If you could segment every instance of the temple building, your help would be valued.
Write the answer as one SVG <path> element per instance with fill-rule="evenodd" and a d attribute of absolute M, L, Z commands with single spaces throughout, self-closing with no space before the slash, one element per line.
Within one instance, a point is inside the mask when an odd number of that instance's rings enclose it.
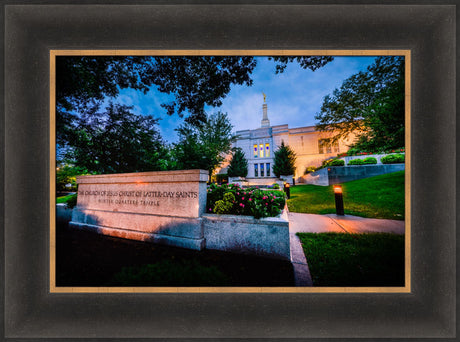
<path fill-rule="evenodd" d="M 346 152 L 353 141 L 354 137 L 350 137 L 346 140 L 341 140 L 333 144 L 323 141 L 331 135 L 327 132 L 320 132 L 315 130 L 315 126 L 289 128 L 287 124 L 271 126 L 267 110 L 267 105 L 264 101 L 262 108 L 262 118 L 260 128 L 237 131 L 236 134 L 238 137 L 233 147 L 241 148 L 245 155 L 248 162 L 248 174 L 246 179 L 251 184 L 272 184 L 276 177 L 273 173 L 274 157 L 274 153 L 279 147 L 282 141 L 294 151 L 297 157 L 296 162 L 296 173 L 293 175 L 296 182 L 301 182 L 306 168 L 310 166 L 320 166 L 324 160 L 333 157 L 342 152 Z"/>

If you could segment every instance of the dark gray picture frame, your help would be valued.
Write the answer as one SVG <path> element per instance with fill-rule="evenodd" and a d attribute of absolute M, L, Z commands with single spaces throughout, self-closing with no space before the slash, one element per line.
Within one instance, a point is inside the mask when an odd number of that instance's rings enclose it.
<path fill-rule="evenodd" d="M 3 4 L 4 32 L 4 116 L 2 133 L 5 141 L 2 160 L 4 227 L 2 242 L 3 282 L 1 338 L 33 338 L 46 341 L 52 338 L 114 339 L 157 338 L 256 338 L 299 339 L 383 337 L 390 338 L 424 337 L 443 338 L 454 337 L 456 332 L 456 182 L 456 65 L 456 6 L 422 3 L 405 5 L 317 4 L 307 1 L 284 4 L 244 4 L 237 2 L 221 5 L 179 3 L 175 5 L 143 2 L 128 5 L 114 1 L 112 6 L 100 4 L 61 5 L 50 1 L 26 2 L 22 5 L 11 1 Z M 49 94 L 49 51 L 53 49 L 236 49 L 332 49 L 407 49 L 411 50 L 411 117 L 410 126 L 411 148 L 411 293 L 345 293 L 259 294 L 249 293 L 139 294 L 97 293 L 61 294 L 49 292 L 49 191 L 50 187 Z"/>

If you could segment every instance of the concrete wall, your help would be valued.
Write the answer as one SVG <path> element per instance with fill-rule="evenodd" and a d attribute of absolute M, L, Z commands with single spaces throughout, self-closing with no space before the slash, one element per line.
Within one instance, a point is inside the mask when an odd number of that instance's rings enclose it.
<path fill-rule="evenodd" d="M 203 224 L 204 236 L 206 240 L 206 248 L 209 249 L 248 254 L 279 259 L 290 260 L 290 249 L 289 222 L 287 217 L 287 213 L 283 213 L 281 217 L 271 218 L 255 219 L 249 216 L 223 215 L 203 214 Z"/>
<path fill-rule="evenodd" d="M 405 164 L 385 164 L 377 165 L 355 165 L 343 167 L 330 167 L 325 170 L 329 170 L 328 175 L 329 184 L 334 184 L 346 182 L 370 177 L 404 170 L 405 168 Z"/>
<path fill-rule="evenodd" d="M 324 168 L 308 174 L 300 178 L 300 182 L 306 184 L 311 184 L 316 185 L 327 186 L 329 185 L 329 181 L 327 168 Z"/>

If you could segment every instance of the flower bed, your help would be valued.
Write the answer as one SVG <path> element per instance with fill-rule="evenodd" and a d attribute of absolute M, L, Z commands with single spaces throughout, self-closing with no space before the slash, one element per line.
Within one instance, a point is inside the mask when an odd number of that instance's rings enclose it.
<path fill-rule="evenodd" d="M 215 214 L 223 214 L 253 216 L 256 219 L 267 217 L 275 217 L 279 215 L 285 206 L 286 200 L 284 192 L 279 190 L 262 190 L 255 188 L 242 188 L 235 184 L 225 185 L 219 185 L 211 184 L 207 191 L 207 200 L 206 213 Z"/>

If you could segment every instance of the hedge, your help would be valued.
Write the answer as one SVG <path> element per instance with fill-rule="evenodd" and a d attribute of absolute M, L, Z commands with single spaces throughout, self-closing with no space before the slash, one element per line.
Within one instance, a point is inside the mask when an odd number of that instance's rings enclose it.
<path fill-rule="evenodd" d="M 365 162 L 361 159 L 353 159 L 349 161 L 348 164 L 349 165 L 363 165 L 364 163 Z"/>
<path fill-rule="evenodd" d="M 382 165 L 383 164 L 389 164 L 400 163 L 404 163 L 405 161 L 405 155 L 403 154 L 392 154 L 381 158 Z"/>
<path fill-rule="evenodd" d="M 377 159 L 373 157 L 368 157 L 363 160 L 364 164 L 377 164 Z"/>

